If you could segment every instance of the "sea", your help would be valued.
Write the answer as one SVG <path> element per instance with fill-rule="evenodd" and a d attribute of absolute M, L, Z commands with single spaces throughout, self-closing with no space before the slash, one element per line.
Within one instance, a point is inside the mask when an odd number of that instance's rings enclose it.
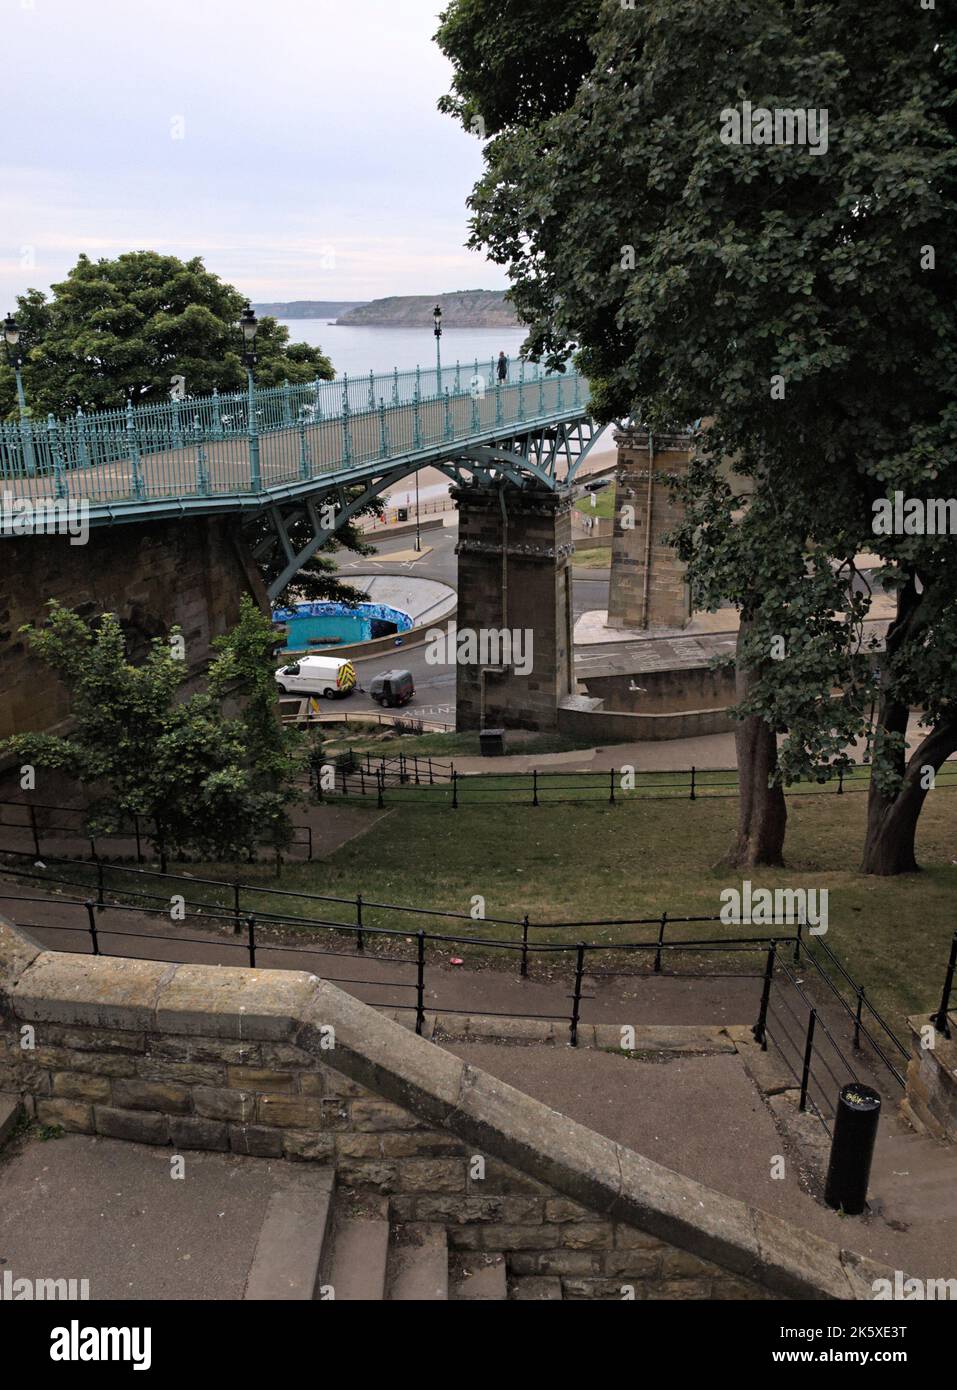
<path fill-rule="evenodd" d="M 332 319 L 279 319 L 290 331 L 290 342 L 304 342 L 320 348 L 330 357 L 338 378 L 347 373 L 350 377 L 415 368 L 418 364 L 424 369 L 435 369 L 435 337 L 430 327 L 417 328 L 382 326 L 337 326 Z M 457 360 L 464 366 L 488 362 L 503 350 L 509 358 L 516 356 L 525 336 L 524 328 L 447 328 L 442 331 L 441 348 L 443 366 L 453 366 Z"/>

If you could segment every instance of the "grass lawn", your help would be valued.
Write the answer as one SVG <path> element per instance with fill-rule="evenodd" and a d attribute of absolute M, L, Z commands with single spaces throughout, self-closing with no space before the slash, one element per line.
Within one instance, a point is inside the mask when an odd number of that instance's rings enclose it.
<path fill-rule="evenodd" d="M 604 569 L 609 568 L 611 564 L 611 546 L 599 546 L 584 548 L 577 544 L 575 550 L 572 562 L 574 568 L 589 568 Z"/>
<path fill-rule="evenodd" d="M 614 516 L 616 490 L 614 482 L 607 487 L 591 495 L 597 499 L 593 507 L 589 497 L 584 497 L 575 502 L 575 506 L 581 513 L 595 517 L 609 519 Z"/>
<path fill-rule="evenodd" d="M 468 912 L 474 895 L 484 897 L 486 918 L 520 919 L 527 911 L 533 923 L 588 921 L 598 925 L 564 931 L 534 931 L 532 939 L 609 942 L 652 939 L 653 929 L 608 925 L 609 919 L 718 915 L 722 888 L 740 885 L 743 875 L 713 868 L 732 840 L 737 804 L 733 796 L 652 800 L 642 796 L 610 807 L 606 802 L 528 805 L 464 799 L 458 810 L 439 804 L 432 793 L 404 790 L 391 812 L 324 862 L 288 862 L 278 885 L 268 864 L 240 866 L 237 876 L 224 866 L 188 866 L 190 873 L 351 898 L 360 890 L 366 900 Z M 950 940 L 957 920 L 957 789 L 941 788 L 929 798 L 919 824 L 918 853 L 925 870 L 917 875 L 882 880 L 858 874 L 866 808 L 865 794 L 790 796 L 785 869 L 748 874 L 755 886 L 828 889 L 830 926 L 825 939 L 898 1031 L 906 1014 L 931 1011 L 939 997 Z M 365 924 L 515 939 L 515 928 L 382 913 L 366 906 Z M 669 928 L 669 939 L 695 934 L 768 935 L 767 927 L 722 927 L 718 923 Z M 351 923 L 350 910 L 299 903 L 295 911 Z M 277 909 L 264 898 L 257 907 Z"/>

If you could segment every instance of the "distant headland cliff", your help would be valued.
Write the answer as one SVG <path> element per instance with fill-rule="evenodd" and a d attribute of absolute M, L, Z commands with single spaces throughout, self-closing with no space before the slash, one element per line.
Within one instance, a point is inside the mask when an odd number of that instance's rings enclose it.
<path fill-rule="evenodd" d="M 281 319 L 305 319 L 318 318 L 333 319 L 361 306 L 365 301 L 293 301 L 289 302 L 257 303 L 253 306 L 257 314 L 277 317 Z"/>
<path fill-rule="evenodd" d="M 442 323 L 444 328 L 494 328 L 519 326 L 513 307 L 502 291 L 469 290 L 426 296 L 395 296 L 374 300 L 343 313 L 337 319 L 337 325 L 372 326 L 432 327 L 434 306 L 438 304 L 442 310 Z"/>

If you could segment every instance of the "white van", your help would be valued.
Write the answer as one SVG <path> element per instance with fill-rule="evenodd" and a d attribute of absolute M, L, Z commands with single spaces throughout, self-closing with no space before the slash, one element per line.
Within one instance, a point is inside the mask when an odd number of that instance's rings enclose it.
<path fill-rule="evenodd" d="M 345 659 L 315 655 L 308 655 L 276 671 L 275 678 L 281 693 L 319 694 L 328 698 L 344 697 L 351 694 L 356 685 L 357 679 L 355 669 L 351 661 Z"/>

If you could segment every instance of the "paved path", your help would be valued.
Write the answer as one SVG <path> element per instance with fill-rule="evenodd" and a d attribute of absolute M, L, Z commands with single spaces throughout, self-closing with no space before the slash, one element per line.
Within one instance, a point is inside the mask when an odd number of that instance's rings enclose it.
<path fill-rule="evenodd" d="M 782 1141 L 770 1113 L 736 1055 L 670 1057 L 653 1063 L 600 1052 L 451 1042 L 442 1046 L 573 1119 L 651 1159 L 728 1195 L 746 1201 L 835 1242 L 914 1275 L 957 1277 L 957 1151 L 934 1146 L 942 1154 L 926 1187 L 915 1145 L 905 1142 L 906 1165 L 896 1160 L 903 1130 L 889 1110 L 882 1122 L 870 1199 L 874 1210 L 860 1218 L 841 1218 L 813 1196 L 800 1181 L 796 1161 L 785 1152 L 785 1179 L 771 1178 L 772 1158 L 782 1153 Z M 949 1198 L 942 1187 L 948 1166 L 952 1185 Z"/>
<path fill-rule="evenodd" d="M 17 1140 L 0 1158 L 0 1266 L 14 1277 L 88 1279 L 90 1299 L 175 1300 L 241 1299 L 266 1207 L 272 1192 L 297 1180 L 294 1165 L 244 1156 L 187 1151 L 183 1180 L 171 1178 L 170 1149 L 68 1134 L 55 1140 Z"/>

